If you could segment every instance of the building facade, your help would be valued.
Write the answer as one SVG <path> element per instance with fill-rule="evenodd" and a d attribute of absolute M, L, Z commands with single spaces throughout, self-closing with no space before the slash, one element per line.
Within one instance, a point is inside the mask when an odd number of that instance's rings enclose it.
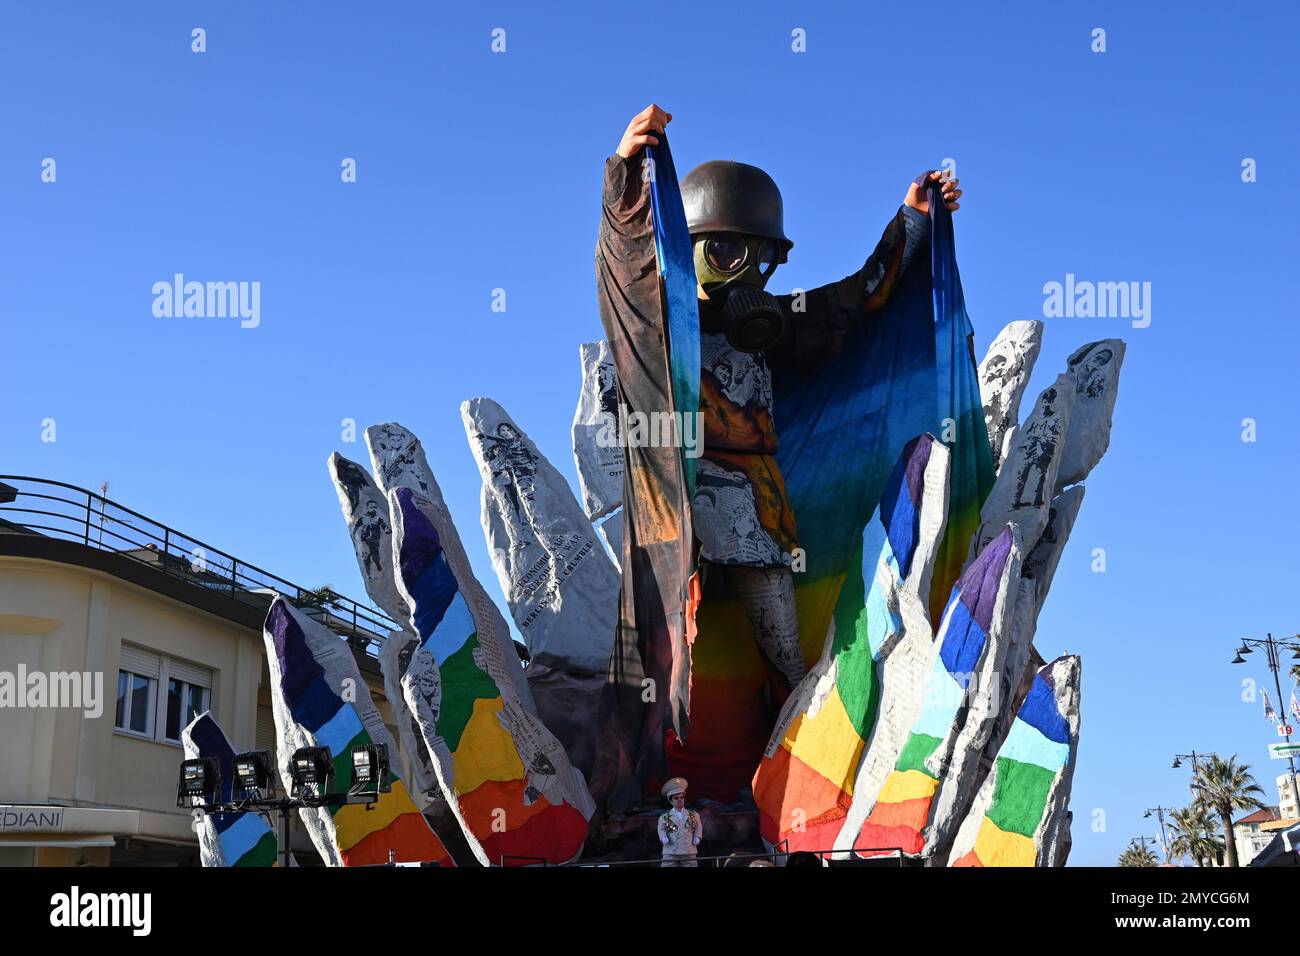
<path fill-rule="evenodd" d="M 1272 840 L 1275 834 L 1261 829 L 1264 825 L 1274 823 L 1281 819 L 1277 807 L 1264 807 L 1234 822 L 1233 831 L 1238 857 L 1238 866 L 1247 867 L 1255 858 Z"/>
<path fill-rule="evenodd" d="M 1289 771 L 1276 777 L 1276 784 L 1279 796 L 1279 811 L 1283 819 L 1295 820 L 1300 819 L 1300 804 L 1297 800 L 1297 795 L 1294 787 L 1295 783 Z"/>
<path fill-rule="evenodd" d="M 120 541 L 96 539 L 93 494 L 81 539 L 62 533 L 53 517 L 17 522 L 26 484 L 0 484 L 0 865 L 198 865 L 197 841 L 189 813 L 176 807 L 176 786 L 183 753 L 179 732 L 195 714 L 210 710 L 237 750 L 276 749 L 261 624 L 274 591 L 301 598 L 304 593 L 277 579 L 263 580 L 218 551 L 205 567 L 194 560 L 190 538 L 174 546 L 170 528 L 156 543 L 135 540 L 146 526 L 138 515 Z M 359 623 L 358 605 L 346 619 L 347 601 L 331 594 L 312 614 L 345 633 L 390 731 L 393 723 L 372 649 L 383 630 Z M 311 862 L 314 852 L 295 818 L 292 845 L 302 862 Z"/>

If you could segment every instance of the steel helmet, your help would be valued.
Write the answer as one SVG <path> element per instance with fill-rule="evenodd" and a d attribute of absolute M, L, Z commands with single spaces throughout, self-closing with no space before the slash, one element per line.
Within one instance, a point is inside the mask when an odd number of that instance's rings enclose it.
<path fill-rule="evenodd" d="M 689 231 L 692 236 L 710 232 L 736 232 L 757 235 L 772 239 L 778 244 L 778 262 L 785 262 L 793 242 L 785 236 L 783 228 L 783 201 L 777 185 L 767 173 L 757 167 L 732 161 L 716 160 L 703 163 L 691 171 L 680 184 Z"/>

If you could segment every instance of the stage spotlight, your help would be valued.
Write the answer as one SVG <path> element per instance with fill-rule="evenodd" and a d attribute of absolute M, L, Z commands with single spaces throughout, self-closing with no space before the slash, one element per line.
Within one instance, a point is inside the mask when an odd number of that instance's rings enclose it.
<path fill-rule="evenodd" d="M 298 796 L 305 792 L 310 796 L 320 796 L 326 792 L 334 774 L 331 752 L 328 747 L 305 747 L 295 750 L 292 759 L 292 796 Z"/>
<path fill-rule="evenodd" d="M 233 789 L 237 797 L 258 797 L 271 792 L 273 788 L 270 756 L 267 751 L 253 751 L 239 754 L 233 759 L 234 777 Z"/>
<path fill-rule="evenodd" d="M 214 803 L 220 783 L 217 759 L 213 758 L 197 758 L 181 761 L 177 793 L 177 807 L 190 807 Z"/>
<path fill-rule="evenodd" d="M 387 745 L 372 743 L 355 747 L 352 751 L 353 773 L 353 784 L 349 791 L 351 794 L 388 792 L 392 789 L 389 775 L 390 765 Z"/>

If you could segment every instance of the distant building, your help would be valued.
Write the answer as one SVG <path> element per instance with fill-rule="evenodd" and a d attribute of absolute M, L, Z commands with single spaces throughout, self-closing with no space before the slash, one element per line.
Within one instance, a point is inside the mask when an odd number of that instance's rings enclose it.
<path fill-rule="evenodd" d="M 1238 864 L 1243 867 L 1248 865 L 1270 842 L 1276 834 L 1260 829 L 1263 825 L 1278 822 L 1281 818 L 1277 807 L 1264 807 L 1234 822 L 1233 830 L 1238 856 Z"/>
<path fill-rule="evenodd" d="M 1292 778 L 1289 772 L 1280 775 L 1276 778 L 1276 782 L 1279 796 L 1279 811 L 1283 819 L 1300 820 L 1300 804 L 1298 804 Z"/>
<path fill-rule="evenodd" d="M 391 625 L 376 612 L 335 595 L 311 593 L 82 489 L 45 481 L 0 476 L 0 866 L 104 865 L 198 865 L 197 842 L 188 813 L 176 807 L 176 783 L 183 754 L 178 735 L 193 715 L 209 708 L 237 750 L 276 749 L 261 625 L 272 594 L 278 591 L 346 638 L 394 739 L 398 739 L 373 651 Z M 315 855 L 295 815 L 291 843 L 303 863 Z"/>

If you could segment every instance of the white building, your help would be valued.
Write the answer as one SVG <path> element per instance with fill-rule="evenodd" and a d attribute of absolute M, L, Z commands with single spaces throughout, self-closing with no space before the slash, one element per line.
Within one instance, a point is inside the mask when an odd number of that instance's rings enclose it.
<path fill-rule="evenodd" d="M 1279 797 L 1279 812 L 1283 819 L 1295 820 L 1300 819 L 1300 804 L 1298 804 L 1292 778 L 1289 772 L 1279 775 L 1276 780 Z"/>
<path fill-rule="evenodd" d="M 209 708 L 237 750 L 276 749 L 261 625 L 272 593 L 278 590 L 339 633 L 345 633 L 393 738 L 397 738 L 373 650 L 385 624 L 375 614 L 333 595 L 322 602 L 292 584 L 208 547 L 201 567 L 193 559 L 196 541 L 80 489 L 34 479 L 0 478 L 0 866 L 113 865 L 198 865 L 197 841 L 187 812 L 176 808 L 176 785 L 183 752 L 178 735 L 193 715 Z M 295 818 L 292 846 L 307 863 L 315 854 Z"/>
<path fill-rule="evenodd" d="M 1248 866 L 1264 847 L 1271 842 L 1276 833 L 1262 830 L 1263 825 L 1277 822 L 1280 818 L 1277 808 L 1264 807 L 1234 822 L 1233 829 L 1238 858 L 1238 865 L 1242 867 Z"/>

